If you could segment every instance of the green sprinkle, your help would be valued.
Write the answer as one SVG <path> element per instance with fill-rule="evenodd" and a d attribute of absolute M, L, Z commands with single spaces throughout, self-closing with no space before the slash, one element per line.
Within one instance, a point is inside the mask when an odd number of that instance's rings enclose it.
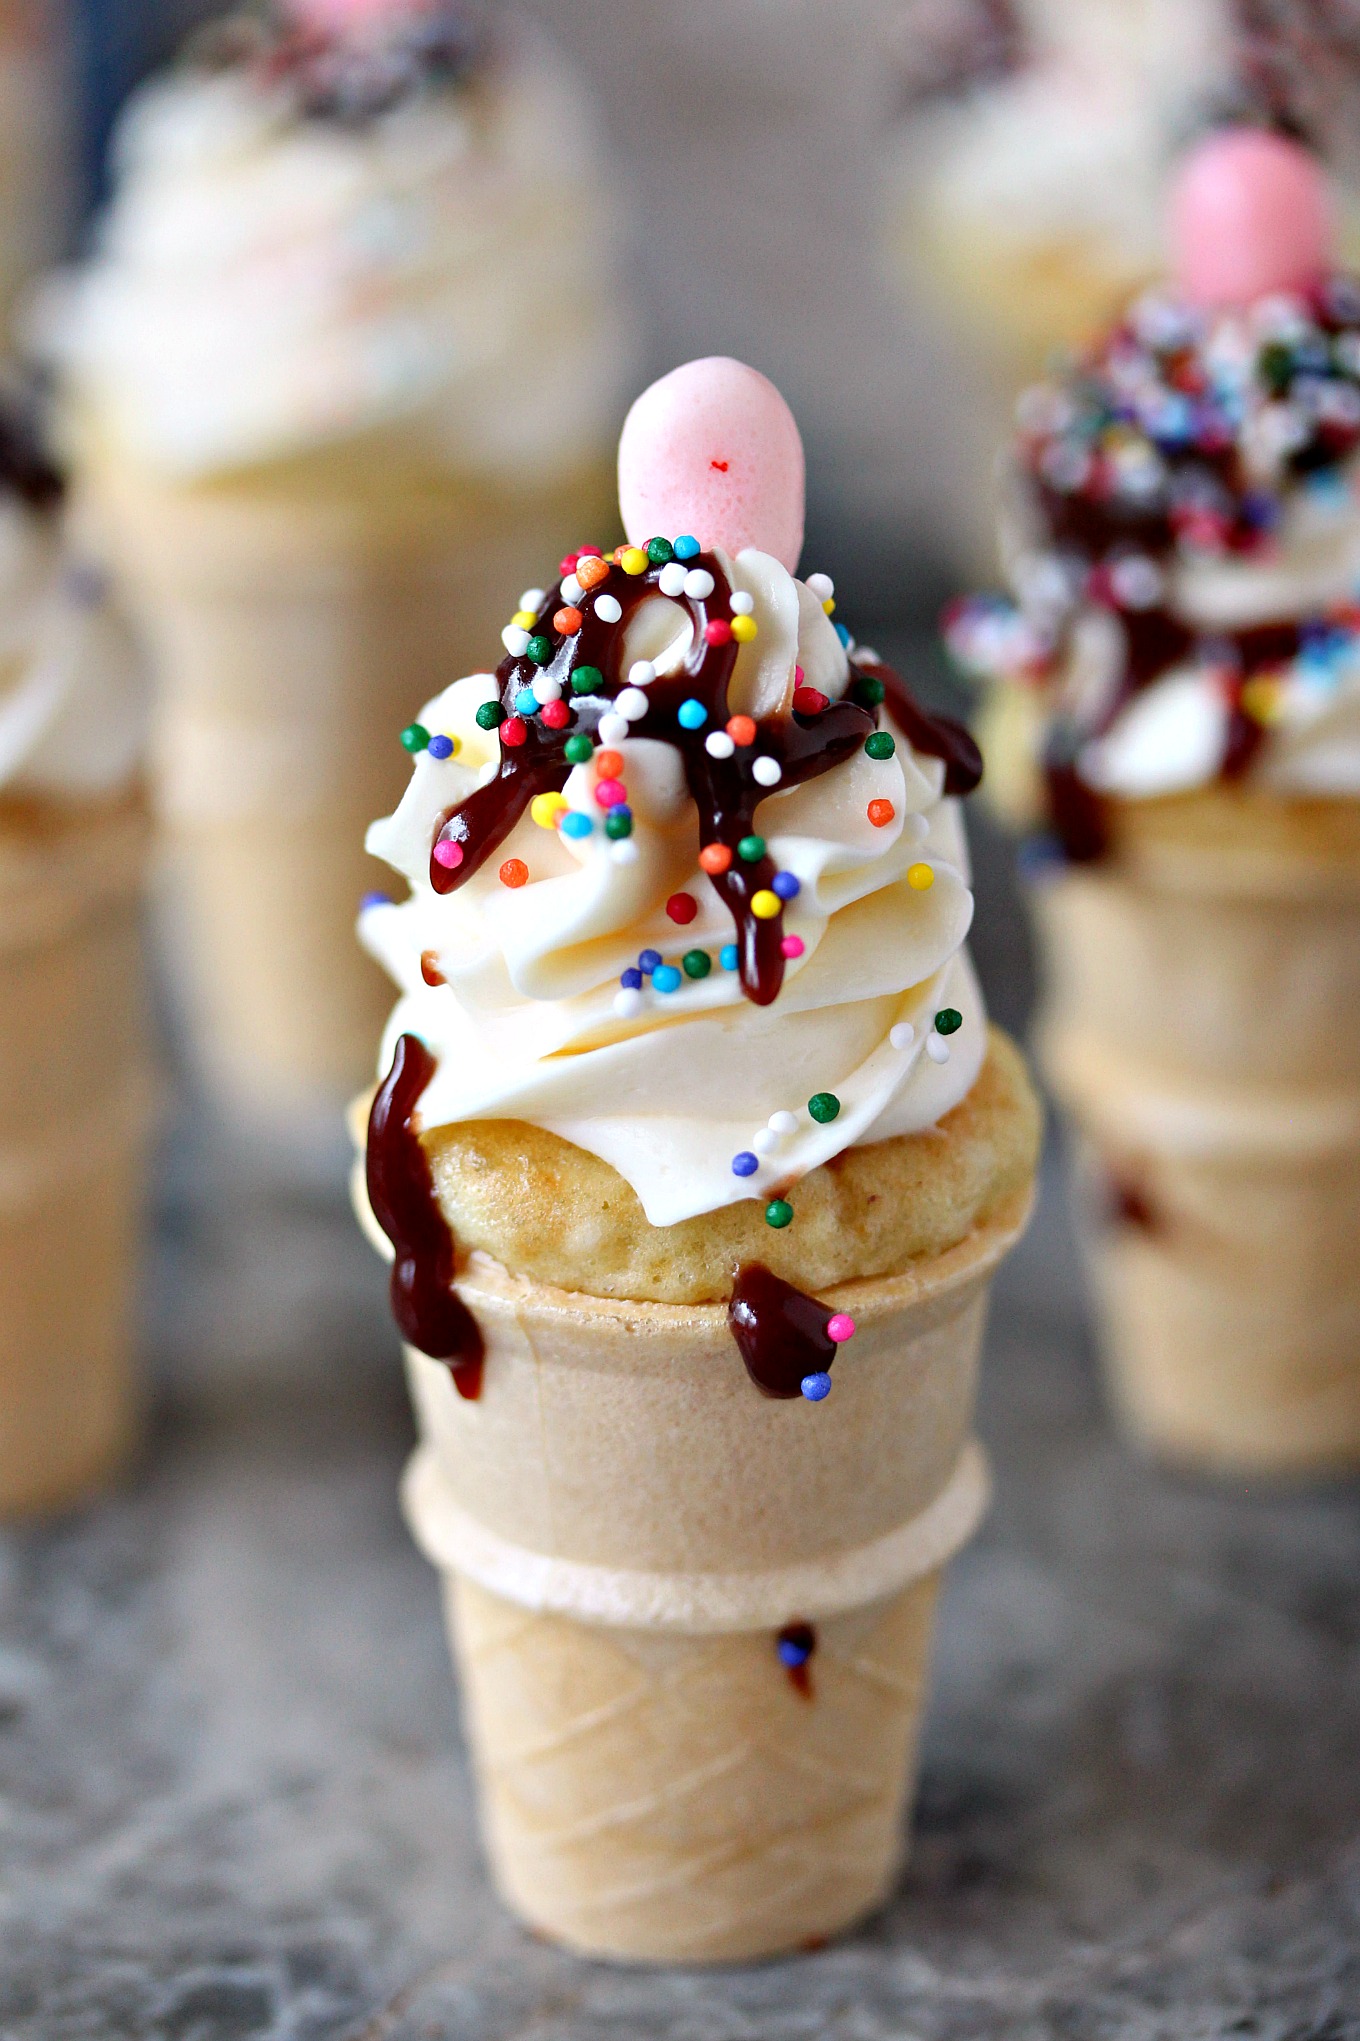
<path fill-rule="evenodd" d="M 1287 344 L 1279 341 L 1268 342 L 1261 350 L 1258 359 L 1258 369 L 1263 379 L 1277 398 L 1285 395 L 1289 388 L 1295 369 L 1294 353 Z"/>
<path fill-rule="evenodd" d="M 592 665 L 583 665 L 576 668 L 571 675 L 571 684 L 574 694 L 589 695 L 598 692 L 603 686 L 603 675 L 600 669 Z"/>
<path fill-rule="evenodd" d="M 881 761 L 891 758 L 895 752 L 895 742 L 892 736 L 884 731 L 877 731 L 867 738 L 865 744 L 865 752 L 872 760 Z"/>
<path fill-rule="evenodd" d="M 488 731 L 499 727 L 505 719 L 506 712 L 499 701 L 490 701 L 480 705 L 476 712 L 476 722 L 481 729 Z"/>
<path fill-rule="evenodd" d="M 694 949 L 684 954 L 682 961 L 683 969 L 688 977 L 698 980 L 708 976 L 712 968 L 712 961 L 709 953 L 701 949 Z"/>
<path fill-rule="evenodd" d="M 648 542 L 645 550 L 651 563 L 655 565 L 665 565 L 674 558 L 674 549 L 670 541 L 662 537 L 654 537 Z"/>
<path fill-rule="evenodd" d="M 426 749 L 430 740 L 430 732 L 420 723 L 412 723 L 400 732 L 400 743 L 410 754 L 417 754 Z"/>
<path fill-rule="evenodd" d="M 841 1109 L 840 1101 L 834 1094 L 824 1092 L 813 1095 L 808 1101 L 808 1110 L 812 1118 L 819 1123 L 825 1124 L 835 1120 L 838 1116 Z"/>
<path fill-rule="evenodd" d="M 548 665 L 553 655 L 553 643 L 548 637 L 541 635 L 530 636 L 526 650 L 528 658 L 540 667 Z"/>
<path fill-rule="evenodd" d="M 959 1030 L 963 1023 L 963 1017 L 957 1009 L 947 1008 L 936 1013 L 934 1023 L 936 1031 L 942 1035 L 949 1035 Z"/>
<path fill-rule="evenodd" d="M 611 839 L 620 840 L 631 836 L 633 828 L 632 816 L 621 812 L 616 808 L 608 811 L 605 818 L 605 834 Z"/>
<path fill-rule="evenodd" d="M 852 693 L 854 700 L 862 706 L 873 708 L 882 704 L 886 692 L 884 683 L 876 677 L 862 675 L 854 683 Z"/>
<path fill-rule="evenodd" d="M 784 1199 L 775 1199 L 767 1205 L 764 1216 L 767 1224 L 777 1230 L 787 1227 L 791 1222 L 794 1215 L 792 1206 Z"/>
<path fill-rule="evenodd" d="M 765 839 L 758 835 L 753 834 L 742 838 L 738 843 L 737 850 L 739 858 L 746 862 L 755 863 L 765 857 L 766 847 Z"/>
<path fill-rule="evenodd" d="M 576 733 L 567 739 L 564 749 L 565 758 L 573 765 L 587 764 L 593 756 L 594 747 L 590 738 L 583 733 Z"/>

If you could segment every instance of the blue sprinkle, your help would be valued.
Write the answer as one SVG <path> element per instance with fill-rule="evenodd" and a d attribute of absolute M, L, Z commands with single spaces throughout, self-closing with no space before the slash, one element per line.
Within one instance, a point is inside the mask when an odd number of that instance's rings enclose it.
<path fill-rule="evenodd" d="M 561 833 L 571 838 L 581 839 L 592 833 L 593 825 L 591 818 L 583 812 L 573 811 L 563 817 L 560 825 Z"/>
<path fill-rule="evenodd" d="M 661 954 L 653 949 L 644 949 L 639 955 L 638 966 L 642 973 L 647 974 L 654 973 L 662 964 Z"/>
<path fill-rule="evenodd" d="M 850 634 L 848 629 L 843 623 L 835 623 L 834 627 L 837 635 L 843 647 L 848 648 L 851 642 Z"/>
<path fill-rule="evenodd" d="M 751 1151 L 742 1151 L 734 1156 L 731 1165 L 733 1173 L 740 1177 L 748 1177 L 754 1175 L 759 1167 L 759 1158 Z"/>
<path fill-rule="evenodd" d="M 800 1386 L 802 1395 L 808 1400 L 815 1403 L 825 1399 L 832 1387 L 830 1373 L 819 1371 L 804 1377 Z"/>
<path fill-rule="evenodd" d="M 801 889 L 800 881 L 792 872 L 777 872 L 771 883 L 772 889 L 780 899 L 788 901 L 797 897 Z"/>
<path fill-rule="evenodd" d="M 782 1664 L 791 1669 L 796 1669 L 805 1664 L 811 1655 L 810 1649 L 803 1643 L 797 1639 L 781 1636 L 776 1643 L 777 1654 Z M 809 1376 L 808 1380 L 817 1379 Z"/>
<path fill-rule="evenodd" d="M 454 747 L 451 739 L 446 735 L 436 735 L 431 738 L 427 747 L 429 756 L 437 760 L 443 760 L 452 755 Z"/>
<path fill-rule="evenodd" d="M 362 896 L 360 904 L 361 911 L 378 906 L 391 904 L 390 896 L 381 891 L 369 891 Z"/>
<path fill-rule="evenodd" d="M 739 960 L 739 952 L 736 944 L 727 944 L 720 950 L 720 965 L 725 970 L 734 971 L 738 968 Z"/>
<path fill-rule="evenodd" d="M 638 969 L 630 967 L 622 972 L 620 981 L 622 988 L 634 990 L 643 988 L 643 973 Z"/>
<path fill-rule="evenodd" d="M 677 719 L 682 728 L 689 730 L 699 729 L 708 720 L 708 712 L 702 703 L 692 698 L 685 701 L 680 707 L 677 713 Z"/>
<path fill-rule="evenodd" d="M 607 812 L 607 819 L 614 818 L 630 823 L 634 820 L 631 808 L 624 802 L 616 805 Z"/>
<path fill-rule="evenodd" d="M 515 711 L 522 716 L 534 716 L 539 706 L 538 701 L 531 688 L 523 688 L 518 691 L 515 697 Z"/>
<path fill-rule="evenodd" d="M 699 554 L 701 550 L 698 540 L 694 536 L 686 534 L 676 538 L 674 542 L 674 552 L 677 558 L 681 560 L 691 559 Z"/>
<path fill-rule="evenodd" d="M 663 964 L 654 969 L 652 975 L 653 988 L 658 992 L 665 994 L 673 993 L 680 988 L 682 981 L 682 973 L 677 967 Z"/>

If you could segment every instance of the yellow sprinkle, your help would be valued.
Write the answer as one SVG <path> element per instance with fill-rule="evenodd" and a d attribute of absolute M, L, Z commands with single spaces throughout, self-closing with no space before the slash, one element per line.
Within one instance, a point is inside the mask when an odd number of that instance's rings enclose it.
<path fill-rule="evenodd" d="M 731 625 L 732 637 L 740 643 L 747 643 L 757 638 L 758 626 L 754 617 L 748 614 L 739 614 L 732 618 Z"/>
<path fill-rule="evenodd" d="M 570 805 L 559 791 L 535 795 L 530 805 L 531 818 L 538 826 L 549 829 L 554 828 L 560 815 Z"/>
<path fill-rule="evenodd" d="M 751 911 L 759 919 L 764 920 L 771 919 L 778 915 L 783 904 L 778 895 L 768 889 L 760 889 L 753 895 L 751 902 Z"/>
<path fill-rule="evenodd" d="M 834 598 L 827 598 L 822 605 L 825 614 L 831 616 L 837 607 Z"/>
<path fill-rule="evenodd" d="M 1258 723 L 1268 726 L 1279 721 L 1283 712 L 1283 692 L 1277 676 L 1261 674 L 1253 677 L 1242 686 L 1241 705 L 1245 713 Z"/>
<path fill-rule="evenodd" d="M 923 891 L 930 889 L 935 882 L 935 873 L 931 866 L 921 861 L 909 867 L 907 874 L 908 883 L 913 889 Z"/>
<path fill-rule="evenodd" d="M 532 630 L 536 622 L 536 617 L 534 612 L 522 609 L 514 613 L 511 622 L 513 626 L 527 630 Z"/>
<path fill-rule="evenodd" d="M 650 563 L 647 553 L 639 548 L 634 547 L 623 550 L 619 563 L 629 576 L 636 576 L 646 572 Z"/>

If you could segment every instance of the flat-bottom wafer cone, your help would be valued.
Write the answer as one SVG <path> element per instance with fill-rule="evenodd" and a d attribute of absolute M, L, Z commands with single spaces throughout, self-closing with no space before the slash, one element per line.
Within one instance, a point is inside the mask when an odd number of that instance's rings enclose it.
<path fill-rule="evenodd" d="M 151 1103 L 144 1015 L 139 899 L 149 830 L 140 803 L 108 808 L 10 810 L 0 817 L 0 1148 L 0 1516 L 59 1509 L 99 1486 L 117 1470 L 136 1442 L 139 1412 L 133 1328 L 138 1236 Z"/>
<path fill-rule="evenodd" d="M 1215 820 L 1205 841 L 1203 808 L 1164 818 L 1115 867 L 1069 873 L 1041 889 L 1038 908 L 1052 982 L 1042 1041 L 1045 1071 L 1079 1131 L 1078 1188 L 1113 1396 L 1136 1439 L 1165 1458 L 1214 1470 L 1296 1474 L 1360 1465 L 1360 863 L 1348 854 L 1355 818 L 1319 812 L 1272 818 L 1242 807 L 1238 841 Z"/>
<path fill-rule="evenodd" d="M 1027 1218 L 1028 1190 L 951 1250 L 898 1276 L 842 1285 L 825 1298 L 858 1324 L 824 1404 L 764 1399 L 748 1378 L 722 1307 L 611 1302 L 530 1283 L 475 1255 L 458 1290 L 482 1325 L 487 1355 L 481 1398 L 461 1400 L 444 1367 L 407 1351 L 423 1443 L 408 1471 L 403 1499 L 418 1542 L 443 1573 L 490 1853 L 504 1897 L 542 1931 L 586 1953 L 636 1961 L 725 1961 L 769 1955 L 836 1932 L 884 1897 L 899 1863 L 939 1568 L 972 1531 L 986 1499 L 985 1465 L 969 1434 L 988 1278 Z M 806 1698 L 778 1656 L 779 1631 L 796 1622 L 815 1626 Z"/>
<path fill-rule="evenodd" d="M 169 825 L 168 921 L 198 1057 L 211 1090 L 234 1119 L 277 1131 L 334 1119 L 367 1072 L 390 1001 L 390 986 L 353 936 L 358 902 L 385 874 L 362 850 L 367 824 L 396 805 L 410 772 L 397 737 L 425 701 L 465 672 L 494 669 L 514 593 L 555 562 L 564 544 L 608 525 L 602 476 L 528 496 L 362 475 L 286 487 L 271 481 L 175 490 L 116 466 L 91 466 L 86 513 L 150 639 L 161 687 L 156 745 L 158 796 Z"/>

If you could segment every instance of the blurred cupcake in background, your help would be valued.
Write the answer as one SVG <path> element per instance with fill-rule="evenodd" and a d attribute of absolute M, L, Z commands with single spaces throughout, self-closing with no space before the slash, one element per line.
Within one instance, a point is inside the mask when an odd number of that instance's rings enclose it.
<path fill-rule="evenodd" d="M 59 0 L 0 0 L 0 334 L 7 335 L 13 310 L 24 286 L 61 255 L 71 223 L 73 200 L 71 82 L 66 10 Z"/>
<path fill-rule="evenodd" d="M 947 627 L 956 658 L 988 687 L 983 737 L 990 786 L 1015 823 L 1045 830 L 1053 856 L 1034 895 L 1049 974 L 1040 1043 L 1047 1075 L 1075 1122 L 1104 1339 L 1118 1403 L 1137 1437 L 1171 1458 L 1214 1467 L 1284 1473 L 1360 1465 L 1360 700 L 1360 278 L 1336 267 L 1332 213 L 1318 160 L 1297 142 L 1257 128 L 1212 134 L 1187 155 L 1172 192 L 1170 280 L 1143 295 L 1074 366 L 1023 395 L 1001 536 L 1012 596 L 960 603 Z"/>
<path fill-rule="evenodd" d="M 74 554 L 65 530 L 62 480 L 38 450 L 20 408 L 6 395 L 0 403 L 0 1516 L 67 1505 L 112 1472 L 133 1444 L 138 1411 L 132 1348 L 136 1256 L 151 1102 L 140 935 L 141 885 L 150 830 L 141 777 L 146 698 L 131 638 L 110 606 L 100 575 Z"/>
<path fill-rule="evenodd" d="M 230 18 L 199 34 L 177 68 L 131 100 L 115 137 L 116 192 L 88 270 L 51 291 L 35 322 L 63 368 L 65 429 L 96 530 L 148 631 L 161 684 L 154 764 L 174 855 L 173 924 L 198 1055 L 215 1096 L 234 1121 L 290 1134 L 315 1128 L 363 1079 L 385 1002 L 381 977 L 353 941 L 356 905 L 380 874 L 358 849 L 367 819 L 394 799 L 410 766 L 397 738 L 415 707 L 483 657 L 504 623 L 504 591 L 570 544 L 608 539 L 612 525 L 610 451 L 631 358 L 630 325 L 618 285 L 615 211 L 572 74 L 536 45 L 490 33 L 441 0 L 297 0 Z"/>

